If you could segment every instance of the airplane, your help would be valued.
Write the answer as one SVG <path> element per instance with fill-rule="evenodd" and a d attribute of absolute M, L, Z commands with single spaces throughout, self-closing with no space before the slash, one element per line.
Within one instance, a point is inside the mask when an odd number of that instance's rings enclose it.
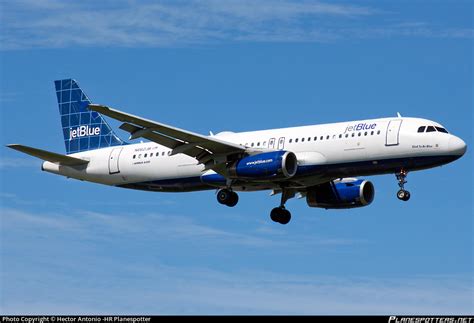
<path fill-rule="evenodd" d="M 407 202 L 411 195 L 405 188 L 407 173 L 435 167 L 455 161 L 465 154 L 467 147 L 463 140 L 451 134 L 439 123 L 421 118 L 395 117 L 235 133 L 227 131 L 215 134 L 203 135 L 126 113 L 103 105 L 93 104 L 74 79 L 55 80 L 55 86 L 66 150 L 66 155 L 17 144 L 6 146 L 43 160 L 41 170 L 80 180 L 131 189 L 160 192 L 185 192 L 205 190 L 216 190 L 218 203 L 234 208 L 240 198 L 236 192 L 271 190 L 271 195 L 281 194 L 280 205 L 271 211 L 270 218 L 277 223 L 286 224 L 291 220 L 291 214 L 285 207 L 286 202 L 293 197 L 305 198 L 309 207 L 329 209 L 343 209 L 367 206 L 375 199 L 375 186 L 369 181 L 358 177 L 395 173 L 399 188 L 396 198 Z M 130 134 L 129 141 L 143 137 L 148 142 L 132 143 L 121 140 L 108 124 L 104 116 L 120 121 L 120 128 Z"/>

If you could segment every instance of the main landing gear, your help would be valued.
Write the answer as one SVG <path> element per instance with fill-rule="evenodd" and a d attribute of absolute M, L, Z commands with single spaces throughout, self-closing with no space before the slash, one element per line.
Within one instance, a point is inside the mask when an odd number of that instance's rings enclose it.
<path fill-rule="evenodd" d="M 290 222 L 291 218 L 291 213 L 285 208 L 285 204 L 287 200 L 295 196 L 295 191 L 288 189 L 282 189 L 282 193 L 280 206 L 273 209 L 272 210 L 270 214 L 270 218 L 275 222 L 282 224 L 286 224 Z"/>
<path fill-rule="evenodd" d="M 272 221 L 282 224 L 288 224 L 291 219 L 291 213 L 287 210 L 286 210 L 284 206 L 273 208 L 270 214 L 270 219 L 271 217 Z"/>
<path fill-rule="evenodd" d="M 396 176 L 400 189 L 397 193 L 397 198 L 403 201 L 408 201 L 410 198 L 410 192 L 404 189 L 404 184 L 406 184 L 408 182 L 404 179 L 406 179 L 408 172 L 402 169 L 399 173 L 396 174 Z"/>
<path fill-rule="evenodd" d="M 238 202 L 239 199 L 238 194 L 233 191 L 229 189 L 222 189 L 218 191 L 217 196 L 217 201 L 221 204 L 226 205 L 230 207 L 234 207 Z"/>

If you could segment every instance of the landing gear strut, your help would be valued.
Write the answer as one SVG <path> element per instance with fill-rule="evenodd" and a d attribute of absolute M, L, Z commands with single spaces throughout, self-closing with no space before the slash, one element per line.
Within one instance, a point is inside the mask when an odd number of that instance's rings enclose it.
<path fill-rule="evenodd" d="M 294 190 L 286 189 L 282 189 L 282 193 L 280 206 L 275 208 L 271 210 L 270 218 L 275 222 L 282 224 L 288 224 L 291 219 L 291 213 L 285 208 L 285 204 L 287 200 L 295 196 L 295 192 Z"/>
<path fill-rule="evenodd" d="M 229 189 L 222 189 L 218 191 L 217 195 L 217 199 L 220 204 L 226 205 L 230 207 L 234 207 L 238 202 L 239 199 L 238 194 L 233 191 Z"/>
<path fill-rule="evenodd" d="M 404 184 L 406 184 L 407 183 L 406 178 L 408 173 L 406 170 L 402 169 L 399 173 L 396 174 L 396 176 L 400 189 L 397 193 L 397 198 L 403 201 L 408 201 L 410 198 L 410 192 L 404 189 Z"/>

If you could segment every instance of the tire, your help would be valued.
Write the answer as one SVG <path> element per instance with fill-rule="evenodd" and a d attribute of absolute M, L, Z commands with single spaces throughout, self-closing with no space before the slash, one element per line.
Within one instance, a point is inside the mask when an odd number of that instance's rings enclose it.
<path fill-rule="evenodd" d="M 281 213 L 280 211 L 281 209 L 277 207 L 277 208 L 272 209 L 270 216 L 271 220 L 275 222 L 280 223 Z"/>
<path fill-rule="evenodd" d="M 409 191 L 405 191 L 405 195 L 403 199 L 403 201 L 408 201 L 410 199 L 411 195 Z"/>
<path fill-rule="evenodd" d="M 270 217 L 272 220 L 273 221 L 284 225 L 288 223 L 291 219 L 291 213 L 285 209 L 280 207 L 279 207 L 272 209 L 270 216 Z"/>
<path fill-rule="evenodd" d="M 231 190 L 231 194 L 229 199 L 226 204 L 226 205 L 230 207 L 233 207 L 238 204 L 239 198 L 238 194 L 232 191 Z"/>
<path fill-rule="evenodd" d="M 405 200 L 406 195 L 407 191 L 403 190 L 399 190 L 397 193 L 397 198 L 400 200 Z"/>
<path fill-rule="evenodd" d="M 291 218 L 291 213 L 287 210 L 283 209 L 282 211 L 283 211 L 281 215 L 282 215 L 279 222 L 280 223 L 284 225 L 288 224 L 290 222 Z"/>
<path fill-rule="evenodd" d="M 228 202 L 231 197 L 232 193 L 230 190 L 225 189 L 221 189 L 217 194 L 217 199 L 220 204 L 228 205 L 227 204 Z"/>

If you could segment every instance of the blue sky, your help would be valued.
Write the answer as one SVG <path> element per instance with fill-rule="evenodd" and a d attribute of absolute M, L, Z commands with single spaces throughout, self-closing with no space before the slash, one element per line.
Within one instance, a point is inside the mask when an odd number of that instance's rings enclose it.
<path fill-rule="evenodd" d="M 306 207 L 305 200 L 290 200 L 287 205 L 294 217 L 287 227 L 269 221 L 269 211 L 280 202 L 266 192 L 241 194 L 238 206 L 231 209 L 217 204 L 213 191 L 175 194 L 138 192 L 71 180 L 41 172 L 39 161 L 1 147 L 0 152 L 0 313 L 43 313 L 254 314 L 368 314 L 411 313 L 428 314 L 473 313 L 473 174 L 472 170 L 473 72 L 473 4 L 469 1 L 335 1 L 100 1 L 2 1 L 0 23 L 0 144 L 20 143 L 62 153 L 64 149 L 53 80 L 74 77 L 94 103 L 106 104 L 134 114 L 205 134 L 226 130 L 239 131 L 393 116 L 397 113 L 436 120 L 468 143 L 468 152 L 462 159 L 443 167 L 409 174 L 407 186 L 413 196 L 407 204 L 396 200 L 397 183 L 393 175 L 370 177 L 376 187 L 376 199 L 369 207 L 334 212 Z"/>

